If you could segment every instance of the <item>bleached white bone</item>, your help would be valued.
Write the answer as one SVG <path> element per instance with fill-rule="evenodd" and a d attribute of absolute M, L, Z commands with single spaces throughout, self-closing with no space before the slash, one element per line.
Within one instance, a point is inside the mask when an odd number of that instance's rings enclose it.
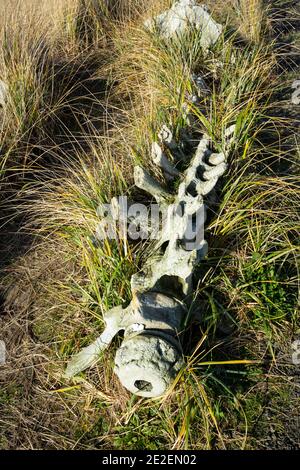
<path fill-rule="evenodd" d="M 155 246 L 153 258 L 148 259 L 144 266 L 143 271 L 132 276 L 131 284 L 133 292 L 140 292 L 151 289 L 165 276 L 178 278 L 184 294 L 188 294 L 191 288 L 192 273 L 196 264 L 200 258 L 206 255 L 207 249 L 207 244 L 204 238 L 205 208 L 202 197 L 212 191 L 220 177 L 227 170 L 226 156 L 225 152 L 215 153 L 211 150 L 211 142 L 208 136 L 204 134 L 198 145 L 194 156 L 185 172 L 174 201 L 163 213 L 165 215 L 162 233 Z M 196 229 L 194 241 L 186 239 L 186 234 L 191 222 L 191 215 L 200 217 L 201 224 Z M 233 127 L 224 134 L 230 139 L 234 131 Z M 163 252 L 158 254 L 160 249 L 167 241 L 167 246 Z M 202 170 L 202 180 L 198 175 L 199 170 Z M 141 188 L 147 190 L 142 182 Z M 195 190 L 197 195 L 192 195 Z M 194 248 L 189 249 L 190 245 Z"/>
<path fill-rule="evenodd" d="M 96 364 L 100 358 L 101 353 L 108 348 L 115 335 L 121 330 L 120 324 L 122 309 L 121 305 L 106 312 L 105 319 L 106 326 L 102 334 L 90 345 L 84 348 L 76 355 L 72 358 L 67 367 L 65 373 L 66 378 L 70 378 L 76 375 L 80 372 Z"/>
<path fill-rule="evenodd" d="M 199 6 L 195 0 L 178 0 L 180 1 L 175 1 L 172 7 L 156 17 L 146 21 L 144 24 L 147 29 L 157 29 L 162 36 L 168 39 L 174 36 L 184 34 L 189 28 L 193 27 L 201 31 L 200 44 L 204 50 L 206 50 L 217 42 L 222 32 L 222 26 L 214 21 L 204 5 Z"/>
<path fill-rule="evenodd" d="M 157 142 L 153 142 L 151 156 L 154 163 L 164 170 L 168 179 L 175 177 L 179 175 L 179 172 L 175 167 L 169 160 L 163 152 L 162 148 L 161 148 Z"/>
<path fill-rule="evenodd" d="M 169 149 L 174 150 L 178 149 L 177 148 L 177 144 L 173 137 L 173 134 L 171 130 L 168 126 L 165 125 L 164 124 L 158 134 L 158 137 L 160 141 L 169 147 Z"/>
<path fill-rule="evenodd" d="M 142 167 L 136 166 L 134 169 L 134 180 L 137 187 L 144 190 L 150 194 L 156 199 L 157 203 L 164 203 L 170 196 L 167 190 L 154 178 L 146 172 Z"/>
<path fill-rule="evenodd" d="M 182 365 L 182 359 L 179 352 L 179 343 L 175 338 L 176 322 L 182 318 L 183 312 L 181 305 L 171 297 L 151 291 L 162 278 L 177 279 L 184 295 L 191 292 L 194 266 L 207 254 L 207 244 L 204 238 L 205 208 L 202 196 L 211 191 L 227 167 L 226 161 L 228 150 L 218 153 L 212 151 L 210 138 L 205 134 L 197 146 L 195 154 L 183 175 L 177 194 L 171 203 L 171 195 L 152 177 L 141 168 L 136 166 L 134 173 L 136 185 L 154 197 L 165 214 L 165 223 L 153 254 L 143 266 L 143 271 L 132 276 L 131 283 L 133 298 L 128 308 L 117 307 L 105 313 L 103 317 L 106 324 L 105 330 L 95 342 L 85 348 L 70 361 L 65 374 L 69 378 L 95 364 L 99 359 L 101 354 L 109 345 L 113 338 L 120 330 L 124 330 L 124 341 L 116 356 L 115 363 L 115 371 L 126 388 L 136 394 L 148 397 L 154 397 L 164 393 Z M 194 234 L 193 248 L 188 247 L 190 242 L 186 231 L 191 221 L 190 217 L 197 214 L 202 217 L 200 225 Z M 120 207 L 116 198 L 113 202 L 115 215 L 120 216 Z M 227 140 L 233 138 L 235 127 L 224 133 Z M 202 179 L 197 175 L 202 169 Z M 197 194 L 192 193 L 192 184 Z M 167 243 L 166 249 L 162 247 Z"/>
<path fill-rule="evenodd" d="M 8 96 L 8 87 L 6 83 L 4 81 L 0 80 L 0 106 L 3 108 L 5 108 L 7 102 Z"/>
<path fill-rule="evenodd" d="M 204 238 L 205 206 L 203 197 L 214 189 L 220 176 L 226 171 L 228 153 L 235 137 L 235 126 L 224 130 L 225 145 L 222 153 L 213 152 L 211 139 L 206 135 L 200 140 L 194 155 L 183 174 L 176 195 L 172 194 L 153 177 L 140 167 L 134 169 L 135 185 L 154 197 L 164 215 L 164 222 L 160 236 L 152 253 L 142 267 L 142 271 L 131 277 L 132 301 L 126 309 L 118 307 L 102 315 L 107 327 L 96 341 L 73 358 L 67 368 L 66 376 L 71 377 L 97 362 L 102 351 L 108 347 L 115 334 L 124 329 L 124 340 L 116 355 L 115 362 L 115 372 L 128 390 L 140 396 L 155 397 L 164 393 L 180 369 L 183 361 L 177 334 L 186 314 L 186 307 L 178 300 L 182 294 L 190 294 L 192 287 L 192 278 L 194 267 L 207 253 L 207 244 Z M 146 22 L 146 28 L 155 28 L 166 39 L 179 37 L 192 27 L 200 31 L 199 40 L 204 52 L 217 42 L 222 32 L 222 27 L 214 21 L 204 5 L 200 6 L 196 0 L 177 0 L 171 8 L 157 17 Z M 176 143 L 172 131 L 164 125 L 158 135 L 158 139 L 166 150 L 167 156 L 157 142 L 152 145 L 152 160 L 161 167 L 167 176 L 180 177 L 176 168 L 167 157 L 170 152 L 174 160 L 180 164 L 180 160 L 186 162 L 189 158 L 189 154 L 185 155 L 181 151 L 183 142 Z M 206 94 L 210 92 L 202 76 L 193 76 L 194 85 L 197 89 L 189 100 L 197 104 L 197 94 Z M 192 127 L 194 115 L 191 111 L 193 105 L 189 102 L 183 105 L 182 114 L 186 121 Z M 113 215 L 122 219 L 121 208 L 117 200 L 113 200 Z M 187 229 L 191 224 L 193 230 L 192 249 Z M 198 144 L 186 134 L 186 141 L 193 147 Z M 195 225 L 194 217 L 200 218 L 199 226 Z M 161 281 L 165 276 L 167 280 L 167 287 Z M 179 293 L 179 283 L 183 287 Z"/>
<path fill-rule="evenodd" d="M 116 355 L 115 366 L 114 370 L 125 387 L 133 393 L 146 397 L 155 397 L 164 394 L 183 364 L 183 359 L 179 342 L 177 337 L 183 317 L 186 313 L 186 308 L 180 301 L 159 293 L 151 292 L 140 295 L 134 296 L 129 306 L 125 309 L 118 307 L 107 312 L 104 316 L 106 327 L 101 336 L 93 343 L 85 348 L 70 361 L 65 373 L 65 378 L 71 378 L 83 370 L 96 364 L 100 358 L 100 354 L 108 347 L 113 338 L 120 330 L 124 330 L 124 340 Z"/>

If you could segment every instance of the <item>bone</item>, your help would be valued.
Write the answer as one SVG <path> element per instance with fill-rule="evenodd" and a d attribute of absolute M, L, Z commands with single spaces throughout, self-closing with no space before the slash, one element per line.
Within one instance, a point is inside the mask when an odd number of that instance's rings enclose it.
<path fill-rule="evenodd" d="M 65 378 L 69 379 L 90 367 L 92 367 L 97 363 L 100 358 L 101 352 L 105 350 L 109 346 L 110 342 L 108 343 L 104 342 L 101 334 L 95 342 L 81 350 L 78 354 L 74 356 L 70 362 L 69 362 L 65 372 Z M 108 338 L 104 335 L 105 339 Z"/>
<path fill-rule="evenodd" d="M 159 132 L 158 135 L 159 140 L 163 143 L 168 146 L 168 148 L 172 150 L 176 150 L 177 148 L 177 144 L 173 137 L 173 134 L 169 127 L 165 125 L 163 125 L 163 126 Z"/>
<path fill-rule="evenodd" d="M 4 110 L 5 108 L 7 103 L 8 95 L 8 87 L 6 83 L 4 81 L 0 80 L 0 108 L 1 106 Z"/>
<path fill-rule="evenodd" d="M 162 185 L 161 185 L 142 168 L 137 165 L 134 169 L 134 177 L 135 183 L 138 188 L 142 189 L 147 192 L 156 199 L 157 203 L 162 203 L 167 201 L 170 196 L 167 190 L 164 189 Z"/>
<path fill-rule="evenodd" d="M 236 124 L 234 124 L 225 129 L 224 135 L 226 138 L 230 138 L 234 135 L 236 128 Z"/>
<path fill-rule="evenodd" d="M 115 367 L 114 371 L 127 390 L 136 395 L 148 398 L 155 398 L 164 395 L 180 370 L 184 362 L 182 356 L 176 347 L 161 337 L 153 335 L 147 336 L 138 335 L 129 340 L 125 340 L 117 352 L 115 360 Z"/>
<path fill-rule="evenodd" d="M 192 286 L 191 280 L 195 264 L 199 261 L 199 257 L 204 256 L 207 250 L 207 245 L 204 238 L 205 209 L 202 196 L 209 194 L 214 188 L 220 176 L 224 174 L 227 167 L 225 153 L 214 153 L 210 150 L 211 142 L 208 136 L 204 135 L 199 142 L 194 156 L 185 172 L 173 205 L 169 205 L 169 209 L 164 219 L 164 228 L 160 238 L 155 245 L 155 252 L 159 252 L 159 248 L 168 242 L 166 250 L 158 256 L 156 255 L 152 258 L 148 259 L 142 272 L 132 277 L 132 292 L 140 292 L 152 289 L 163 276 L 177 277 L 181 284 L 183 293 L 187 295 L 191 292 Z M 198 225 L 193 236 L 187 239 L 187 231 L 190 226 L 190 217 L 197 214 Z M 195 187 L 198 196 L 193 196 L 188 192 L 191 184 Z M 203 171 L 203 181 L 196 176 L 200 167 Z M 208 158 L 209 164 L 205 163 L 206 154 L 210 154 Z M 182 213 L 178 213 L 178 208 L 183 208 Z"/>
<path fill-rule="evenodd" d="M 226 129 L 225 130 L 224 135 L 226 142 L 225 147 L 227 152 L 229 152 L 233 143 L 234 143 L 235 139 L 235 138 L 236 124 L 232 125 Z"/>
<path fill-rule="evenodd" d="M 169 39 L 175 36 L 179 36 L 185 33 L 189 29 L 194 28 L 201 31 L 201 36 L 199 39 L 201 47 L 206 51 L 217 42 L 221 35 L 222 31 L 222 26 L 214 21 L 212 17 L 208 12 L 205 6 L 199 6 L 196 0 L 180 0 L 175 2 L 172 7 L 156 17 L 146 21 L 144 24 L 146 28 L 151 30 L 155 29 L 158 30 L 162 37 Z"/>
<path fill-rule="evenodd" d="M 204 172 L 203 174 L 203 178 L 207 181 L 217 178 L 218 178 L 224 174 L 227 168 L 227 164 L 225 163 L 221 163 L 213 168 Z"/>
<path fill-rule="evenodd" d="M 218 176 L 207 181 L 200 181 L 196 184 L 196 188 L 197 194 L 204 196 L 210 193 L 214 188 L 215 187 L 218 180 Z"/>
<path fill-rule="evenodd" d="M 222 153 L 214 153 L 209 156 L 209 163 L 212 165 L 218 165 L 224 163 L 226 159 L 225 155 L 222 151 Z"/>
<path fill-rule="evenodd" d="M 145 191 L 155 199 L 163 215 L 164 224 L 154 244 L 154 248 L 138 272 L 131 277 L 132 300 L 127 308 L 117 307 L 106 312 L 103 316 L 106 326 L 102 334 L 91 345 L 84 349 L 71 360 L 66 370 L 65 376 L 70 378 L 89 367 L 94 365 L 119 331 L 124 330 L 124 339 L 116 354 L 115 361 L 115 372 L 126 389 L 139 396 L 151 398 L 165 394 L 177 375 L 184 363 L 178 334 L 181 326 L 186 318 L 193 286 L 193 274 L 195 267 L 206 255 L 208 247 L 204 237 L 204 228 L 206 213 L 204 196 L 212 194 L 219 179 L 226 171 L 228 155 L 235 136 L 235 125 L 225 129 L 223 137 L 224 151 L 220 153 L 214 152 L 210 137 L 205 134 L 200 140 L 192 158 L 185 152 L 186 144 L 175 140 L 171 129 L 165 124 L 157 135 L 157 140 L 153 143 L 151 156 L 154 163 L 162 169 L 167 181 L 178 177 L 179 189 L 172 194 L 142 168 L 138 166 L 134 168 L 134 178 L 136 186 Z M 204 5 L 199 5 L 197 0 L 176 0 L 170 9 L 144 23 L 145 27 L 155 31 L 167 40 L 180 40 L 185 32 L 192 29 L 200 32 L 198 40 L 205 54 L 219 39 L 222 33 L 222 26 L 215 22 Z M 197 106 L 199 96 L 209 94 L 210 90 L 202 76 L 191 76 L 192 94 L 189 101 L 182 106 L 182 115 L 187 125 L 193 128 L 196 117 L 190 110 Z M 118 199 L 113 199 L 112 203 L 111 218 L 127 222 Z M 145 214 L 129 220 L 146 228 L 147 222 Z M 186 169 L 181 176 L 177 169 L 172 163 L 173 158 L 177 162 L 184 161 Z M 185 138 L 192 150 L 197 143 L 186 134 Z M 102 233 L 107 227 L 99 224 Z M 0 81 L 0 105 L 1 103 L 1 85 Z M 170 152 L 172 159 L 166 158 Z"/>
<path fill-rule="evenodd" d="M 96 341 L 76 355 L 68 365 L 65 376 L 70 378 L 96 363 L 113 338 L 120 330 L 124 330 L 124 339 L 116 354 L 114 370 L 124 387 L 136 395 L 149 398 L 161 396 L 166 393 L 184 363 L 177 334 L 187 311 L 183 303 L 177 299 L 183 298 L 187 307 L 193 288 L 193 274 L 195 266 L 207 255 L 208 246 L 204 236 L 204 227 L 206 216 L 204 197 L 212 192 L 220 178 L 227 168 L 228 147 L 221 153 L 213 152 L 211 139 L 205 133 L 200 140 L 194 155 L 183 174 L 176 194 L 172 195 L 144 170 L 140 167 L 135 167 L 134 172 L 135 184 L 155 198 L 163 214 L 164 225 L 156 241 L 153 254 L 148 257 L 141 270 L 132 276 L 131 281 L 132 301 L 127 308 L 117 307 L 104 314 L 106 328 Z M 160 146 L 154 141 L 152 157 L 154 162 L 170 175 L 179 176 L 178 172 L 164 155 Z M 123 217 L 119 201 L 115 198 L 112 202 L 112 216 Z M 234 138 L 235 127 L 231 126 L 224 134 L 227 143 Z M 169 131 L 168 135 L 160 138 L 171 142 L 173 138 Z M 163 279 L 168 280 L 168 285 L 162 284 Z"/>
<path fill-rule="evenodd" d="M 69 379 L 88 368 L 93 366 L 98 362 L 100 355 L 109 345 L 114 337 L 120 330 L 124 330 L 124 340 L 116 355 L 115 366 L 115 372 L 119 377 L 124 386 L 131 392 L 144 397 L 157 397 L 165 393 L 183 364 L 181 348 L 177 335 L 183 318 L 186 314 L 186 308 L 181 302 L 165 295 L 151 292 L 133 297 L 132 303 L 125 309 L 118 307 L 107 312 L 104 316 L 106 327 L 101 336 L 93 343 L 85 348 L 70 361 L 64 376 Z"/>
<path fill-rule="evenodd" d="M 65 378 L 71 378 L 86 369 L 95 365 L 99 361 L 101 353 L 108 348 L 115 335 L 121 330 L 120 323 L 122 310 L 122 306 L 117 306 L 106 313 L 106 326 L 102 334 L 90 345 L 84 348 L 76 355 L 72 359 L 68 364 L 65 373 Z"/>
<path fill-rule="evenodd" d="M 167 178 L 172 179 L 180 174 L 178 170 L 172 164 L 164 154 L 160 146 L 155 142 L 153 142 L 152 147 L 152 151 L 151 156 L 154 163 L 164 170 L 165 175 L 166 174 Z"/>

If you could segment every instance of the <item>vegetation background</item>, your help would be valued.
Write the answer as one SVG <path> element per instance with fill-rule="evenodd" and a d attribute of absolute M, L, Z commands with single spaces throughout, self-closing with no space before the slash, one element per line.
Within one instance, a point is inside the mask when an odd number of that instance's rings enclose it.
<path fill-rule="evenodd" d="M 223 36 L 207 55 L 202 52 L 194 30 L 181 41 L 167 42 L 144 29 L 143 21 L 170 6 L 171 0 L 2 0 L 0 6 L 0 78 L 8 87 L 8 100 L 0 111 L 0 262 L 1 268 L 0 337 L 7 345 L 7 363 L 0 368 L 0 449 L 298 449 L 300 445 L 299 366 L 292 365 L 292 343 L 300 337 L 298 309 L 299 277 L 299 106 L 292 103 L 293 81 L 299 78 L 299 2 L 290 0 L 225 0 L 206 1 L 214 18 L 225 26 Z M 96 337 L 103 327 L 102 314 L 107 308 L 130 301 L 130 276 L 141 266 L 146 247 L 118 242 L 92 243 L 97 223 L 96 206 L 121 193 L 144 199 L 133 187 L 132 168 L 137 160 L 161 177 L 148 161 L 152 136 L 165 121 L 178 132 L 182 123 L 181 107 L 192 87 L 191 72 L 204 76 L 211 92 L 194 111 L 196 132 L 207 131 L 217 145 L 226 126 L 237 123 L 235 142 L 228 171 L 219 185 L 217 199 L 211 206 L 206 235 L 210 249 L 195 278 L 193 309 L 201 313 L 199 322 L 188 322 L 183 341 L 187 362 L 169 393 L 161 399 L 149 400 L 134 397 L 124 390 L 112 372 L 115 349 L 121 341 L 119 337 L 97 366 L 68 383 L 61 376 L 68 358 Z"/>

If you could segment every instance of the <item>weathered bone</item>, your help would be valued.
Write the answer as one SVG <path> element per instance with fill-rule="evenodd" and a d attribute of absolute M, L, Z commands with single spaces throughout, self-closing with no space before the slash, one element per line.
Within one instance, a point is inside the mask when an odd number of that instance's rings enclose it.
<path fill-rule="evenodd" d="M 120 330 L 124 330 L 124 340 L 116 354 L 114 370 L 123 385 L 131 392 L 144 397 L 155 397 L 164 394 L 184 363 L 178 336 L 187 313 L 187 309 L 182 301 L 189 302 L 186 296 L 191 293 L 193 272 L 196 264 L 207 254 L 207 244 L 204 238 L 205 209 L 204 196 L 210 193 L 227 168 L 227 157 L 234 140 L 235 126 L 231 126 L 224 131 L 225 144 L 222 152 L 217 153 L 212 150 L 212 142 L 208 135 L 204 135 L 200 140 L 187 168 L 182 175 L 177 194 L 173 195 L 153 177 L 140 167 L 135 167 L 134 178 L 136 186 L 155 198 L 163 215 L 164 224 L 154 247 L 153 253 L 144 264 L 141 271 L 131 277 L 132 300 L 127 308 L 116 307 L 102 315 L 107 326 L 101 336 L 91 345 L 84 349 L 72 359 L 67 368 L 65 375 L 69 378 L 96 363 L 102 352 Z M 148 23 L 148 27 L 156 26 L 163 36 L 168 38 L 175 34 L 182 34 L 188 26 L 193 25 L 202 31 L 201 46 L 206 49 L 216 42 L 221 33 L 222 29 L 203 7 L 198 6 L 194 0 L 180 0 L 175 3 L 172 8 Z M 166 180 L 180 176 L 179 171 L 164 153 L 160 145 L 155 141 L 152 146 L 152 160 L 163 170 Z M 176 143 L 171 130 L 164 125 L 158 135 L 158 140 L 166 147 L 178 165 L 190 157 L 179 153 L 181 143 Z M 199 77 L 192 77 L 199 92 L 204 92 L 205 82 Z M 123 217 L 118 201 L 113 199 L 113 216 Z M 147 221 L 137 217 L 133 222 L 146 227 Z M 185 108 L 188 123 L 190 109 L 188 104 Z M 192 227 L 192 233 L 187 232 Z"/>
<path fill-rule="evenodd" d="M 155 252 L 168 241 L 168 245 L 164 253 L 155 256 L 154 260 L 150 258 L 145 264 L 142 271 L 132 276 L 131 286 L 133 292 L 140 292 L 152 289 L 161 278 L 167 276 L 177 277 L 181 286 L 184 294 L 188 294 L 192 285 L 192 274 L 195 264 L 199 262 L 199 258 L 206 255 L 207 245 L 203 237 L 205 217 L 205 209 L 202 196 L 212 190 L 220 176 L 226 171 L 225 154 L 215 154 L 210 149 L 210 140 L 205 134 L 199 143 L 194 157 L 184 174 L 183 181 L 180 185 L 174 204 L 168 206 L 169 210 L 164 217 L 165 225 L 160 239 L 155 247 Z M 186 231 L 189 225 L 191 215 L 197 215 L 202 218 L 202 223 L 195 235 L 194 246 L 192 250 L 187 249 Z M 202 181 L 196 176 L 200 169 L 204 170 Z M 189 191 L 195 190 L 198 196 L 193 196 Z M 204 163 L 207 155 L 209 163 Z M 180 209 L 184 207 L 183 214 Z"/>
<path fill-rule="evenodd" d="M 143 267 L 143 271 L 132 276 L 131 283 L 133 296 L 132 301 L 127 308 L 117 307 L 106 312 L 103 317 L 107 327 L 96 341 L 84 349 L 70 361 L 65 375 L 69 378 L 95 364 L 104 350 L 108 347 L 113 338 L 119 331 L 124 330 L 124 340 L 116 355 L 115 364 L 115 371 L 124 386 L 131 392 L 144 397 L 155 397 L 163 394 L 171 384 L 183 363 L 180 345 L 177 336 L 186 313 L 185 307 L 176 297 L 190 293 L 192 288 L 192 276 L 195 265 L 207 254 L 207 244 L 203 236 L 203 227 L 205 220 L 205 208 L 202 195 L 208 193 L 208 185 L 211 190 L 226 169 L 226 153 L 215 153 L 210 150 L 211 141 L 205 134 L 200 142 L 188 168 L 184 173 L 173 203 L 166 203 L 171 194 L 165 192 L 159 183 L 138 166 L 135 170 L 136 184 L 155 198 L 160 203 L 165 219 L 165 224 L 154 250 L 157 254 L 153 255 Z M 195 237 L 193 250 L 188 249 L 186 234 L 189 218 L 202 210 L 202 223 Z M 160 292 L 159 280 L 168 277 L 172 295 Z M 118 200 L 113 198 L 113 211 L 120 215 Z M 232 127 L 225 134 L 229 142 L 236 128 Z M 202 181 L 197 175 L 200 169 L 204 170 Z M 196 195 L 191 194 L 190 184 L 194 184 Z M 167 246 L 164 252 L 158 252 L 167 241 Z M 171 287 L 173 278 L 177 279 L 176 286 Z M 178 290 L 181 285 L 182 295 Z M 179 210 L 184 205 L 184 211 Z"/>
<path fill-rule="evenodd" d="M 177 148 L 177 144 L 173 137 L 173 134 L 169 127 L 165 125 L 163 125 L 163 126 L 160 131 L 159 130 L 158 136 L 161 142 L 168 146 L 169 149 L 172 150 L 176 150 Z"/>
<path fill-rule="evenodd" d="M 179 176 L 180 173 L 168 159 L 162 150 L 158 143 L 154 142 L 152 145 L 152 152 L 151 154 L 153 162 L 163 169 L 166 177 L 168 179 L 174 179 L 174 177 Z"/>
<path fill-rule="evenodd" d="M 168 39 L 176 35 L 180 35 L 190 28 L 193 27 L 201 31 L 200 43 L 204 50 L 206 50 L 217 42 L 222 32 L 222 26 L 215 22 L 204 6 L 199 6 L 195 0 L 177 0 L 170 9 L 157 16 L 156 18 L 148 20 L 144 23 L 147 29 L 157 29 L 161 35 Z"/>
<path fill-rule="evenodd" d="M 180 331 L 182 321 L 187 312 L 185 306 L 177 300 L 166 295 L 154 292 L 148 292 L 134 297 L 123 319 L 125 325 L 124 340 L 116 355 L 115 364 L 115 371 L 124 386 L 131 392 L 144 397 L 152 397 L 162 395 L 171 384 L 183 364 L 182 352 L 177 336 Z"/>
<path fill-rule="evenodd" d="M 90 367 L 98 361 L 101 354 L 109 345 L 114 337 L 119 331 L 124 330 L 124 340 L 121 347 L 117 352 L 115 364 L 115 372 L 119 377 L 124 386 L 130 391 L 144 397 L 159 396 L 168 388 L 183 364 L 180 344 L 177 339 L 177 335 L 180 331 L 182 320 L 186 314 L 186 307 L 179 301 L 159 293 L 152 292 L 139 295 L 134 297 L 130 305 L 125 309 L 117 307 L 105 313 L 103 317 L 106 323 L 106 327 L 104 331 L 96 341 L 84 349 L 70 361 L 64 375 L 69 378 Z"/>
<path fill-rule="evenodd" d="M 185 161 L 187 160 L 188 156 L 183 153 L 180 147 L 183 142 L 182 142 L 178 144 L 177 143 L 173 136 L 173 133 L 169 127 L 165 125 L 164 125 L 158 133 L 158 137 L 162 145 L 166 146 L 171 152 L 173 158 L 176 163 L 180 162 Z M 178 176 L 179 172 L 178 173 L 178 174 L 173 176 Z M 183 134 L 182 136 L 181 135 L 183 141 Z M 166 176 L 168 177 L 168 173 Z M 177 171 L 177 169 L 174 170 Z"/>
<path fill-rule="evenodd" d="M 1 80 L 0 81 L 0 108 L 1 106 L 4 110 L 5 109 L 8 97 L 8 87 L 6 83 Z"/>
<path fill-rule="evenodd" d="M 96 364 L 99 359 L 100 354 L 106 349 L 108 348 L 115 335 L 121 330 L 120 323 L 120 317 L 122 313 L 122 306 L 118 306 L 106 312 L 103 317 L 105 321 L 106 325 L 105 329 L 101 335 L 90 345 L 82 350 L 79 354 L 75 355 L 69 363 L 66 370 L 65 375 L 67 378 L 71 378 L 80 372 Z"/>
<path fill-rule="evenodd" d="M 144 190 L 153 196 L 156 200 L 158 204 L 166 202 L 170 196 L 170 195 L 166 189 L 164 189 L 162 185 L 145 171 L 142 167 L 136 166 L 134 169 L 134 177 L 136 186 Z"/>

